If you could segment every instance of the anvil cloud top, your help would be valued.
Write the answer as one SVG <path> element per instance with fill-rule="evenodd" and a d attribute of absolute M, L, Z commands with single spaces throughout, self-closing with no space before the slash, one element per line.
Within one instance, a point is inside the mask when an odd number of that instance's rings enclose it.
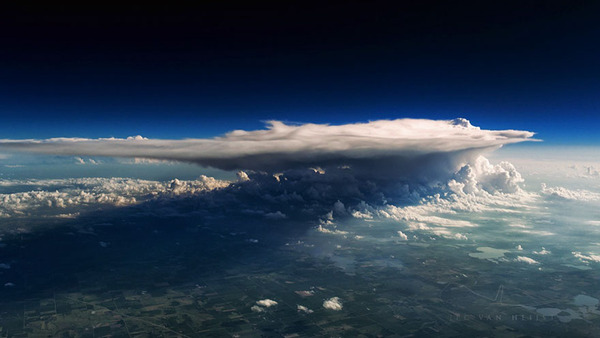
<path fill-rule="evenodd" d="M 415 162 L 425 161 L 427 165 L 417 170 L 431 170 L 433 162 L 449 163 L 448 172 L 456 170 L 456 166 L 466 163 L 465 153 L 470 158 L 477 154 L 497 148 L 505 144 L 527 141 L 533 136 L 533 132 L 512 130 L 491 131 L 472 126 L 467 119 L 442 120 L 442 121 L 414 119 L 385 120 L 343 125 L 322 125 L 318 124 L 288 125 L 278 121 L 270 121 L 266 130 L 247 131 L 237 130 L 220 137 L 205 139 L 164 140 L 144 138 L 140 136 L 123 139 L 108 138 L 96 139 L 59 138 L 43 140 L 0 140 L 0 148 L 58 155 L 134 157 L 190 162 L 226 170 L 239 169 L 271 172 L 317 166 L 324 168 L 350 166 L 363 174 L 377 172 L 377 176 L 381 176 L 382 168 L 397 174 L 409 167 L 416 169 Z"/>

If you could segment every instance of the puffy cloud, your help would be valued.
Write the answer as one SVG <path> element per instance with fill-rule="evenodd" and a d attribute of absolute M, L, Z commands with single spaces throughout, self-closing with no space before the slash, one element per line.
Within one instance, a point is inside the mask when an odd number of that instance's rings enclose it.
<path fill-rule="evenodd" d="M 275 301 L 270 299 L 264 299 L 256 302 L 257 305 L 262 306 L 267 308 L 273 306 L 277 305 L 279 303 Z"/>
<path fill-rule="evenodd" d="M 343 306 L 343 305 L 338 297 L 333 297 L 328 299 L 327 299 L 323 302 L 323 306 L 324 308 L 336 311 L 338 311 L 342 310 Z"/>
<path fill-rule="evenodd" d="M 256 302 L 257 306 L 256 304 L 251 307 L 251 311 L 259 313 L 264 312 L 270 307 L 274 306 L 278 304 L 279 303 L 275 301 L 270 299 L 265 299 L 257 301 Z"/>
<path fill-rule="evenodd" d="M 235 130 L 223 136 L 210 139 L 160 140 L 146 139 L 138 136 L 125 139 L 107 138 L 102 139 L 58 138 L 42 140 L 0 140 L 0 147 L 6 149 L 48 154 L 82 156 L 101 156 L 183 161 L 226 170 L 251 170 L 275 173 L 293 169 L 319 168 L 318 172 L 326 172 L 333 168 L 350 167 L 357 175 L 385 179 L 409 178 L 424 181 L 446 177 L 481 153 L 512 143 L 530 140 L 534 133 L 524 131 L 508 130 L 492 131 L 472 126 L 466 119 L 445 120 L 399 119 L 340 125 L 307 124 L 299 125 L 287 125 L 278 121 L 268 121 L 267 129 L 252 131 Z M 502 180 L 507 177 L 489 177 L 490 180 Z"/>
<path fill-rule="evenodd" d="M 580 260 L 586 262 L 600 262 L 600 255 L 592 254 L 585 255 L 580 252 L 572 252 L 573 255 Z"/>
<path fill-rule="evenodd" d="M 445 238 L 449 239 L 464 240 L 468 240 L 468 237 L 460 233 L 453 232 L 447 229 L 443 228 L 434 228 L 429 230 L 436 235 Z"/>
<path fill-rule="evenodd" d="M 0 194 L 0 217 L 18 217 L 29 216 L 58 217 L 62 218 L 71 217 L 81 211 L 105 205 L 116 206 L 125 206 L 152 199 L 163 197 L 187 196 L 226 187 L 231 183 L 218 180 L 210 177 L 202 176 L 198 179 L 191 181 L 183 181 L 176 179 L 163 182 L 121 178 L 93 178 L 71 179 L 37 180 L 0 180 L 0 186 L 7 188 L 14 187 L 21 187 L 28 190 L 23 192 Z"/>
<path fill-rule="evenodd" d="M 522 256 L 518 256 L 514 261 L 521 262 L 529 264 L 539 264 L 539 262 L 535 260 L 528 257 Z"/>
<path fill-rule="evenodd" d="M 547 250 L 543 247 L 542 246 L 542 250 L 538 251 L 533 251 L 533 254 L 542 255 L 546 255 L 551 254 L 551 251 Z"/>
<path fill-rule="evenodd" d="M 448 239 L 467 240 L 467 235 L 456 230 L 460 230 L 479 227 L 477 213 L 483 214 L 490 213 L 502 213 L 508 215 L 516 215 L 522 211 L 537 208 L 539 198 L 538 194 L 524 191 L 519 185 L 523 182 L 523 178 L 510 163 L 503 162 L 497 165 L 492 165 L 486 158 L 477 157 L 470 163 L 465 165 L 457 170 L 451 179 L 444 184 L 440 182 L 437 186 L 429 188 L 406 189 L 404 199 L 388 199 L 389 195 L 385 196 L 383 203 L 363 202 L 347 208 L 352 217 L 374 221 L 385 219 L 390 219 L 406 226 L 407 230 L 426 232 Z M 397 203 L 398 200 L 410 202 Z M 473 233 L 477 233 L 477 229 L 473 229 Z M 400 238 L 404 237 L 399 233 Z"/>
<path fill-rule="evenodd" d="M 580 190 L 573 190 L 562 187 L 548 187 L 546 184 L 542 183 L 541 193 L 548 198 L 553 199 L 563 200 L 586 201 L 600 201 L 600 194 L 586 190 L 578 189 Z"/>
<path fill-rule="evenodd" d="M 401 239 L 405 241 L 408 240 L 408 236 L 404 233 L 401 231 L 397 231 L 398 235 L 400 238 Z"/>
<path fill-rule="evenodd" d="M 298 312 L 303 312 L 309 314 L 314 312 L 314 311 L 302 305 L 297 305 L 297 308 Z"/>
<path fill-rule="evenodd" d="M 295 293 L 303 297 L 306 297 L 313 296 L 315 292 L 312 290 L 302 290 L 298 291 L 295 291 Z"/>
<path fill-rule="evenodd" d="M 488 159 L 480 156 L 471 164 L 464 165 L 456 174 L 456 178 L 449 182 L 449 186 L 455 193 L 476 193 L 482 190 L 489 193 L 501 192 L 510 193 L 515 193 L 520 191 L 519 183 L 525 182 L 520 174 L 511 163 L 506 162 L 502 162 L 496 165 L 491 165 Z"/>

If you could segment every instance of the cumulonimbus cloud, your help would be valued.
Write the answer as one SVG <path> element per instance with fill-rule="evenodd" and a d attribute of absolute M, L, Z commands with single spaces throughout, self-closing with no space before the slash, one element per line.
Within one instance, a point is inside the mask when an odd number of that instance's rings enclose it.
<path fill-rule="evenodd" d="M 340 125 L 312 124 L 290 125 L 277 121 L 269 121 L 266 129 L 253 131 L 236 130 L 219 137 L 208 139 L 190 139 L 176 140 L 148 139 L 138 136 L 125 139 L 110 138 L 98 139 L 66 138 L 15 140 L 0 140 L 0 148 L 34 153 L 81 156 L 98 156 L 140 158 L 189 162 L 225 170 L 250 170 L 274 173 L 294 169 L 317 167 L 325 169 L 349 167 L 358 175 L 382 178 L 390 176 L 412 178 L 417 175 L 427 178 L 439 176 L 439 172 L 453 173 L 458 167 L 484 152 L 495 149 L 505 144 L 531 140 L 533 132 L 512 130 L 483 130 L 470 124 L 468 120 L 460 118 L 452 120 L 399 119 Z"/>

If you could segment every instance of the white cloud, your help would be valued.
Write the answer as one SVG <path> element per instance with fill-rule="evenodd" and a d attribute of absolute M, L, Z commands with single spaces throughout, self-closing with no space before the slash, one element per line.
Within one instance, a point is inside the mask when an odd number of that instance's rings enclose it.
<path fill-rule="evenodd" d="M 325 172 L 332 168 L 348 166 L 360 175 L 381 178 L 409 177 L 420 180 L 449 175 L 479 154 L 506 144 L 531 140 L 533 132 L 510 130 L 492 131 L 473 127 L 466 119 L 445 120 L 441 121 L 418 119 L 398 119 L 332 126 L 315 124 L 289 125 L 276 121 L 268 122 L 267 129 L 254 131 L 235 130 L 223 136 L 209 139 L 159 140 L 145 139 L 140 136 L 125 139 L 107 138 L 102 139 L 58 138 L 42 140 L 0 140 L 0 147 L 6 149 L 48 154 L 82 156 L 101 156 L 183 161 L 228 170 L 253 170 L 274 173 L 297 168 L 319 168 Z M 501 181 L 507 177 L 490 176 L 489 181 Z"/>
<path fill-rule="evenodd" d="M 147 140 L 149 139 L 140 135 L 136 135 L 138 136 L 130 136 L 125 139 L 128 140 L 134 140 L 136 141 Z"/>
<path fill-rule="evenodd" d="M 541 193 L 548 198 L 563 200 L 588 201 L 600 201 L 600 194 L 596 193 L 586 190 L 581 189 L 577 190 L 573 190 L 562 187 L 549 187 L 545 184 L 542 185 Z"/>
<path fill-rule="evenodd" d="M 497 212 L 514 213 L 522 209 L 531 209 L 537 195 L 518 190 L 513 193 L 504 193 L 498 192 L 490 193 L 482 189 L 466 193 L 462 191 L 454 192 L 445 192 L 440 188 L 439 192 L 427 197 L 421 198 L 418 204 L 406 206 L 387 204 L 377 207 L 363 202 L 357 205 L 351 213 L 352 217 L 371 219 L 377 218 L 390 219 L 406 224 L 410 230 L 429 230 L 440 235 L 448 236 L 465 240 L 466 236 L 447 231 L 443 231 L 440 229 L 455 228 L 475 228 L 479 225 L 474 221 L 473 214 L 491 211 Z M 476 178 L 473 177 L 474 185 L 477 186 Z"/>
<path fill-rule="evenodd" d="M 408 240 L 408 236 L 401 231 L 397 231 L 398 234 L 400 238 L 401 239 L 405 241 Z"/>
<path fill-rule="evenodd" d="M 264 299 L 256 302 L 257 305 L 262 306 L 267 308 L 273 306 L 277 305 L 279 303 L 275 301 L 270 299 Z"/>
<path fill-rule="evenodd" d="M 551 251 L 547 250 L 543 247 L 542 246 L 542 250 L 538 251 L 533 251 L 533 254 L 540 255 L 546 255 L 551 254 Z"/>
<path fill-rule="evenodd" d="M 534 235 L 537 236 L 551 236 L 555 235 L 554 233 L 544 230 L 528 230 L 520 229 L 515 231 L 517 232 Z"/>
<path fill-rule="evenodd" d="M 593 254 L 589 254 L 585 255 L 580 252 L 572 252 L 573 255 L 577 258 L 582 261 L 593 262 L 600 262 L 600 255 Z"/>
<path fill-rule="evenodd" d="M 314 312 L 314 311 L 302 305 L 297 305 L 297 308 L 298 312 L 303 312 L 309 314 Z"/>
<path fill-rule="evenodd" d="M 343 305 L 338 297 L 333 297 L 328 299 L 327 299 L 323 302 L 323 306 L 324 308 L 336 311 L 338 311 L 342 310 L 343 306 Z"/>
<path fill-rule="evenodd" d="M 460 240 L 468 240 L 468 237 L 467 236 L 460 233 L 455 233 L 449 238 Z"/>
<path fill-rule="evenodd" d="M 273 121 L 266 130 L 250 131 L 235 131 L 214 139 L 152 140 L 135 137 L 124 139 L 65 139 L 0 141 L 0 146 L 25 151 L 78 156 L 86 164 L 88 156 L 109 156 L 191 162 L 224 169 L 240 169 L 237 182 L 225 182 L 206 177 L 193 181 L 174 180 L 163 182 L 126 179 L 96 179 L 7 182 L 0 181 L 0 185 L 32 185 L 31 191 L 0 195 L 0 217 L 47 215 L 76 215 L 82 211 L 104 205 L 124 206 L 161 198 L 193 195 L 224 188 L 221 194 L 205 194 L 203 200 L 182 211 L 203 214 L 205 205 L 213 210 L 222 209 L 224 213 L 240 212 L 246 215 L 276 220 L 280 220 L 300 214 L 317 219 L 326 215 L 318 228 L 320 232 L 345 236 L 349 232 L 337 228 L 332 218 L 352 216 L 369 220 L 390 219 L 403 223 L 409 230 L 423 230 L 447 238 L 466 240 L 465 229 L 479 227 L 477 219 L 462 214 L 489 211 L 511 212 L 518 208 L 530 208 L 531 195 L 521 190 L 519 184 L 524 180 L 510 163 L 492 164 L 480 154 L 505 144 L 526 141 L 533 133 L 520 131 L 490 131 L 471 126 L 467 120 L 439 121 L 403 119 L 336 126 L 309 124 L 294 127 Z M 408 236 L 399 230 L 398 237 L 407 240 Z M 160 205 L 175 214 L 175 207 Z"/>
<path fill-rule="evenodd" d="M 480 156 L 475 161 L 462 167 L 456 174 L 456 178 L 449 182 L 450 189 L 456 193 L 476 193 L 483 191 L 490 193 L 500 192 L 511 193 L 521 192 L 519 184 L 524 181 L 520 174 L 511 163 L 503 162 L 493 165 L 484 157 Z"/>
<path fill-rule="evenodd" d="M 521 262 L 529 264 L 539 264 L 539 262 L 535 260 L 528 257 L 522 256 L 518 256 L 514 261 Z"/>
<path fill-rule="evenodd" d="M 298 291 L 295 291 L 295 293 L 303 297 L 306 297 L 313 296 L 315 292 L 312 290 L 302 290 Z"/>
<path fill-rule="evenodd" d="M 139 202 L 162 197 L 171 197 L 192 195 L 221 188 L 227 187 L 231 182 L 221 181 L 210 177 L 202 176 L 198 180 L 190 181 L 183 181 L 176 179 L 163 182 L 121 178 L 94 178 L 39 180 L 0 180 L 0 186 L 4 187 L 19 186 L 28 187 L 29 191 L 4 194 L 0 194 L 0 217 L 17 217 L 36 216 L 65 218 L 74 216 L 80 211 L 105 205 L 116 206 L 123 206 L 135 204 Z"/>
<path fill-rule="evenodd" d="M 434 229 L 430 229 L 432 233 L 438 236 L 443 237 L 449 239 L 464 240 L 468 240 L 468 237 L 460 233 L 456 233 L 444 228 L 432 228 Z"/>

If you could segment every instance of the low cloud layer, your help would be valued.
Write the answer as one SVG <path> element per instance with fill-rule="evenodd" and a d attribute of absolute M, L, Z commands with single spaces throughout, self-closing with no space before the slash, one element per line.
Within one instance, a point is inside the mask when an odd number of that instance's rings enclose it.
<path fill-rule="evenodd" d="M 159 140 L 140 137 L 95 139 L 69 138 L 58 138 L 42 140 L 0 140 L 0 149 L 57 155 L 118 157 L 189 162 L 225 170 L 250 170 L 272 173 L 312 167 L 328 170 L 338 168 L 351 168 L 357 176 L 386 179 L 395 178 L 429 180 L 452 174 L 462 165 L 481 154 L 507 144 L 531 140 L 532 132 L 511 130 L 491 131 L 474 127 L 465 119 L 446 120 L 398 119 L 332 126 L 316 124 L 289 125 L 276 121 L 268 122 L 267 129 L 254 131 L 235 130 L 223 136 L 209 139 Z"/>
<path fill-rule="evenodd" d="M 17 190 L 17 192 L 0 194 L 0 218 L 17 217 L 72 217 L 83 211 L 93 210 L 103 206 L 126 206 L 153 199 L 164 198 L 185 197 L 226 187 L 231 183 L 204 176 L 200 176 L 197 180 L 189 181 L 184 181 L 176 179 L 162 182 L 121 178 L 92 178 L 41 180 L 0 180 L 0 189 Z"/>

